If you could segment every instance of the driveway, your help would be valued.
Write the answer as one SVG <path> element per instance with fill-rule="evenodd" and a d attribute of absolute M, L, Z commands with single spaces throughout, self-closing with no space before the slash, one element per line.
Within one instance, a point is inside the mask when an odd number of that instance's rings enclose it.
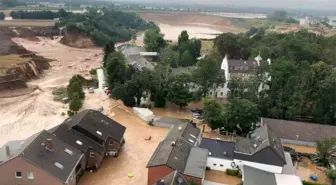
<path fill-rule="evenodd" d="M 168 130 L 167 128 L 153 127 L 148 125 L 143 121 L 135 116 L 129 108 L 121 107 L 115 107 L 107 114 L 116 121 L 126 126 L 125 138 L 126 142 L 121 152 L 117 158 L 112 158 L 108 157 L 104 160 L 100 169 L 96 172 L 90 173 L 87 171 L 80 181 L 78 185 L 129 185 L 133 184 L 140 185 L 147 185 L 147 173 L 146 164 L 159 143 L 164 137 Z M 132 178 L 128 178 L 128 173 L 132 173 L 135 176 Z M 151 141 L 143 140 L 148 136 L 152 137 Z"/>

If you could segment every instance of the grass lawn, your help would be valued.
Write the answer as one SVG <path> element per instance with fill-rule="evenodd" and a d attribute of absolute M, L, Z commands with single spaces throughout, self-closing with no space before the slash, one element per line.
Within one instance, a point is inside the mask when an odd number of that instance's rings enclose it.
<path fill-rule="evenodd" d="M 201 48 L 201 55 L 204 54 L 206 54 L 210 52 L 213 47 L 214 43 L 213 44 L 213 40 L 201 40 L 202 47 Z"/>

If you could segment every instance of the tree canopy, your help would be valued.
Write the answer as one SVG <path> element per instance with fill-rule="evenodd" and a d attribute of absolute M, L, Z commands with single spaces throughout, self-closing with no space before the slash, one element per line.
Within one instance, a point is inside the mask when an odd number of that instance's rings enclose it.
<path fill-rule="evenodd" d="M 0 20 L 4 20 L 5 18 L 5 14 L 2 12 L 0 12 Z"/>
<path fill-rule="evenodd" d="M 164 35 L 161 33 L 160 33 L 159 29 L 150 29 L 145 32 L 144 41 L 144 43 L 146 51 L 155 52 L 160 52 L 160 49 L 165 47 L 166 43 L 164 39 Z"/>
<path fill-rule="evenodd" d="M 96 42 L 99 46 L 104 46 L 112 40 L 114 42 L 122 42 L 130 40 L 134 37 L 136 37 L 136 32 L 139 31 L 148 29 L 159 28 L 152 22 L 147 22 L 134 13 L 130 13 L 124 12 L 119 11 L 109 10 L 105 8 L 100 10 L 94 8 L 90 8 L 88 12 L 84 14 L 74 14 L 63 18 L 59 23 L 55 24 L 59 27 L 66 26 L 67 30 L 72 31 L 72 30 L 76 31 L 83 32 L 91 36 Z"/>
<path fill-rule="evenodd" d="M 67 12 L 63 9 L 61 9 L 57 12 L 54 12 L 45 10 L 41 11 L 12 11 L 9 15 L 15 19 L 49 19 L 60 18 L 64 18 L 72 14 L 72 13 Z"/>

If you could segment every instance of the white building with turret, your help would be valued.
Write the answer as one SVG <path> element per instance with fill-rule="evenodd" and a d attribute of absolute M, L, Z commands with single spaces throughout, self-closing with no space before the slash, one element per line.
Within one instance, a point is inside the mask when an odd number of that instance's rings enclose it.
<path fill-rule="evenodd" d="M 255 70 L 260 66 L 266 65 L 270 65 L 271 63 L 271 59 L 265 60 L 264 60 L 259 56 L 258 56 L 253 60 L 241 60 L 229 59 L 226 55 L 222 61 L 221 68 L 225 74 L 225 78 L 226 82 L 223 84 L 219 84 L 218 87 L 209 91 L 209 96 L 211 96 L 217 98 L 227 98 L 230 91 L 229 86 L 230 81 L 234 76 L 248 79 L 251 75 L 255 75 Z M 269 87 L 264 86 L 266 85 L 262 83 L 259 86 L 259 92 L 264 89 Z M 266 76 L 268 81 L 272 80 L 271 79 L 266 72 L 265 76 Z"/>

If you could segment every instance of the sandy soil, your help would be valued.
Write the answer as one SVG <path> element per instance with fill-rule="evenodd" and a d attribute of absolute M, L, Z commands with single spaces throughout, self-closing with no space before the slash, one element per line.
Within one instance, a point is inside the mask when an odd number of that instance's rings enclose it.
<path fill-rule="evenodd" d="M 103 162 L 102 166 L 97 173 L 86 173 L 79 182 L 79 185 L 105 185 L 109 184 L 128 185 L 134 184 L 141 185 L 147 185 L 147 172 L 146 165 L 158 144 L 164 137 L 168 130 L 167 128 L 164 128 L 148 126 L 145 122 L 138 118 L 131 112 L 129 108 L 115 107 L 108 114 L 113 119 L 126 126 L 125 138 L 126 142 L 121 152 L 117 158 L 111 158 L 107 157 Z M 151 141 L 146 141 L 145 137 L 150 136 L 152 137 Z M 128 173 L 131 173 L 135 176 L 132 178 L 128 178 Z"/>
<path fill-rule="evenodd" d="M 32 41 L 19 38 L 15 38 L 13 41 L 31 51 L 35 52 L 40 55 L 54 60 L 56 61 L 51 62 L 51 68 L 44 73 L 39 79 L 30 81 L 27 85 L 32 86 L 38 86 L 37 90 L 30 94 L 22 96 L 9 98 L 1 98 L 0 105 L 0 116 L 1 120 L 0 125 L 0 146 L 11 140 L 16 140 L 28 138 L 32 134 L 40 131 L 43 129 L 47 129 L 61 123 L 66 118 L 60 114 L 63 112 L 66 113 L 67 107 L 61 103 L 53 101 L 53 96 L 51 92 L 54 88 L 67 85 L 68 82 L 71 77 L 76 74 L 88 75 L 88 71 L 92 68 L 99 67 L 102 59 L 102 50 L 98 48 L 86 49 L 78 49 L 65 46 L 59 43 L 59 39 L 53 40 L 45 38 L 39 38 L 40 41 Z M 89 97 L 86 101 L 90 101 Z"/>
<path fill-rule="evenodd" d="M 178 39 L 178 35 L 184 30 L 187 30 L 191 38 L 195 37 L 200 38 L 211 39 L 216 37 L 216 35 L 225 32 L 239 32 L 243 31 L 243 29 L 233 26 L 230 19 L 224 17 L 194 13 L 140 13 L 141 17 L 146 20 L 152 21 L 158 24 L 161 30 L 165 35 L 165 39 L 175 41 Z"/>
<path fill-rule="evenodd" d="M 331 183 L 328 179 L 325 172 L 326 170 L 326 169 L 322 167 L 318 167 L 314 165 L 310 159 L 306 158 L 305 158 L 298 164 L 296 174 L 298 176 L 303 180 L 311 182 L 316 182 L 322 184 L 331 184 Z M 316 181 L 311 180 L 310 177 L 312 175 L 316 175 L 318 176 L 318 180 Z"/>

